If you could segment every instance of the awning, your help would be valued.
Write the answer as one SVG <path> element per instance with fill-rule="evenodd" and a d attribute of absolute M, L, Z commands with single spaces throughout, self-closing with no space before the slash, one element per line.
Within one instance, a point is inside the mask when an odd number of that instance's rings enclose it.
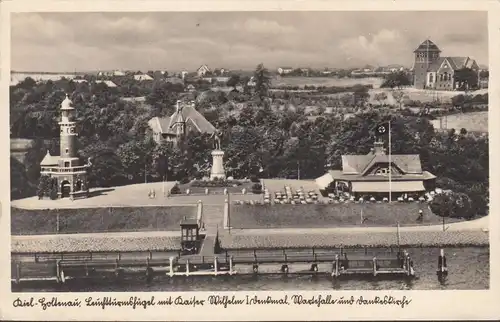
<path fill-rule="evenodd" d="M 351 182 L 352 186 L 352 192 L 390 192 L 388 191 L 397 192 L 412 192 L 425 191 L 423 181 L 392 181 L 390 185 L 388 181 L 381 182 L 377 181 L 367 181 L 365 182 Z"/>
<path fill-rule="evenodd" d="M 330 173 L 326 173 L 326 174 L 320 177 L 315 180 L 320 190 L 326 189 L 334 180 Z"/>

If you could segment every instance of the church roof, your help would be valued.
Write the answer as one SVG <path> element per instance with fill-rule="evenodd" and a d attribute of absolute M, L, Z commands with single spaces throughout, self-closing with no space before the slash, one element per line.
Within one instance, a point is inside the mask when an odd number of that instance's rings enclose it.
<path fill-rule="evenodd" d="M 471 58 L 465 56 L 461 57 L 457 56 L 458 57 L 441 57 L 429 65 L 428 71 L 435 72 L 440 68 L 442 64 L 445 60 L 449 62 L 450 66 L 453 70 L 458 70 L 464 68 L 470 68 L 474 65 L 475 61 L 476 60 L 470 59 Z"/>
<path fill-rule="evenodd" d="M 432 42 L 432 41 L 428 39 L 423 42 L 415 49 L 414 53 L 419 52 L 428 52 L 426 51 L 433 52 L 441 52 L 441 51 L 437 46 L 437 45 Z"/>
<path fill-rule="evenodd" d="M 58 164 L 59 156 L 52 156 L 48 150 L 47 153 L 43 159 L 40 164 L 42 166 L 53 166 Z"/>
<path fill-rule="evenodd" d="M 152 128 L 154 132 L 167 133 L 175 134 L 172 130 L 173 125 L 177 122 L 182 122 L 189 123 L 193 124 L 198 131 L 202 133 L 207 133 L 211 134 L 215 132 L 215 127 L 200 113 L 195 109 L 193 105 L 187 104 L 173 114 L 169 117 L 155 117 L 151 119 L 149 123 Z"/>

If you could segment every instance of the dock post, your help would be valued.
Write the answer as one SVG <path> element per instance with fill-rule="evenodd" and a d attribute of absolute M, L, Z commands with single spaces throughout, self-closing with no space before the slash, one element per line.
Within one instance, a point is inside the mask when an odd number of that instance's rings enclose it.
<path fill-rule="evenodd" d="M 233 256 L 230 256 L 229 259 L 229 274 L 232 275 L 233 275 Z"/>
<path fill-rule="evenodd" d="M 63 270 L 61 268 L 60 275 L 61 273 L 60 279 L 62 284 L 63 283 L 64 285 L 65 281 L 65 275 Z"/>
<path fill-rule="evenodd" d="M 21 276 L 21 267 L 19 262 L 16 262 L 16 284 L 19 284 Z"/>
<path fill-rule="evenodd" d="M 373 276 L 377 276 L 377 261 L 376 257 L 373 257 Z"/>
<path fill-rule="evenodd" d="M 338 265 L 338 259 L 339 257 L 337 253 L 335 256 L 334 262 L 332 264 L 332 277 L 337 277 L 338 275 L 339 268 Z"/>
<path fill-rule="evenodd" d="M 216 277 L 218 274 L 218 261 L 217 257 L 214 257 L 214 273 Z"/>
<path fill-rule="evenodd" d="M 61 283 L 61 273 L 60 260 L 57 260 L 56 263 L 56 278 L 58 283 Z"/>
<path fill-rule="evenodd" d="M 174 276 L 174 270 L 173 263 L 174 257 L 170 256 L 172 257 L 169 257 L 169 270 L 170 268 L 169 276 L 172 277 Z"/>
<path fill-rule="evenodd" d="M 447 274 L 447 268 L 446 257 L 444 251 L 444 249 L 440 249 L 440 254 L 438 258 L 438 273 L 441 274 Z"/>
<path fill-rule="evenodd" d="M 186 276 L 189 276 L 189 259 L 186 259 Z"/>

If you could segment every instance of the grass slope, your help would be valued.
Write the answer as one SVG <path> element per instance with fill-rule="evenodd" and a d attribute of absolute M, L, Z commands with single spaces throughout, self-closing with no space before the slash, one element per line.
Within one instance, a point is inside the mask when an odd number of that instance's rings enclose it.
<path fill-rule="evenodd" d="M 425 204 L 410 203 L 406 204 L 360 204 L 348 203 L 350 204 L 284 205 L 231 205 L 231 227 L 236 228 L 256 229 L 271 228 L 315 228 L 360 226 L 361 210 L 365 221 L 363 226 L 371 227 L 380 226 L 396 226 L 398 222 L 403 226 L 411 226 L 421 224 L 416 222 L 419 210 L 424 212 L 422 225 L 437 224 L 442 223 L 442 218 L 433 214 Z M 447 218 L 446 222 L 453 222 L 459 220 Z"/>
<path fill-rule="evenodd" d="M 146 231 L 175 231 L 179 230 L 179 223 L 185 215 L 188 218 L 196 218 L 196 212 L 197 208 L 193 206 L 179 206 L 175 207 L 131 207 L 99 208 L 62 209 L 32 210 L 22 209 L 11 207 L 11 231 L 12 235 L 22 235 L 78 233 L 117 232 Z M 59 231 L 57 231 L 57 212 L 59 215 Z"/>

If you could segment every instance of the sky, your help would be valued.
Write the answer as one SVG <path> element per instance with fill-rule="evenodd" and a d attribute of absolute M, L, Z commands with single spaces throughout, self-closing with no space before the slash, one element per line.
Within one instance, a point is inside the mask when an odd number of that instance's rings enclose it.
<path fill-rule="evenodd" d="M 413 51 L 421 42 L 428 38 L 435 42 L 442 51 L 442 56 L 470 56 L 483 65 L 488 65 L 488 50 L 487 13 L 459 11 L 421 12 L 297 12 L 181 12 L 131 13 L 84 13 L 80 12 L 58 13 L 13 13 L 11 20 L 11 69 L 18 71 L 72 72 L 121 69 L 126 70 L 165 70 L 178 71 L 186 69 L 192 71 L 205 64 L 212 68 L 243 69 L 254 69 L 257 64 L 262 63 L 268 68 L 286 67 L 337 68 L 360 67 L 366 65 L 383 66 L 391 64 L 400 64 L 410 67 L 414 58 Z"/>

